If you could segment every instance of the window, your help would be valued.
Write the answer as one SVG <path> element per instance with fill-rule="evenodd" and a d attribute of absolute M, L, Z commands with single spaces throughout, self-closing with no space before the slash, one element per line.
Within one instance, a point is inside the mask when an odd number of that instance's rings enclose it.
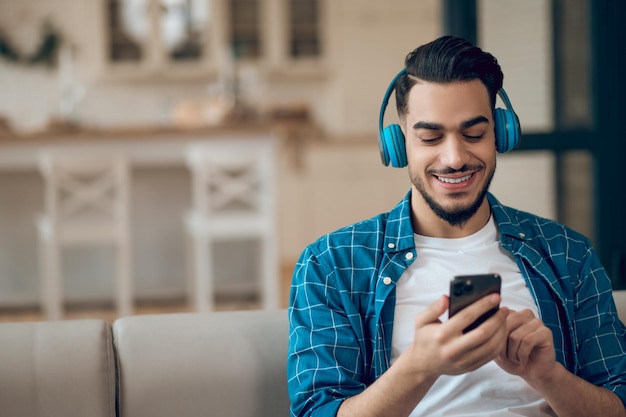
<path fill-rule="evenodd" d="M 164 42 L 169 53 L 170 59 L 177 61 L 189 60 L 198 60 L 202 57 L 204 48 L 203 35 L 208 24 L 208 16 L 207 3 L 202 0 L 161 0 L 161 7 L 162 13 L 161 20 L 161 34 Z"/>
<path fill-rule="evenodd" d="M 260 23 L 259 4 L 258 0 L 230 0 L 229 10 L 231 27 L 230 39 L 232 50 L 235 57 L 240 58 L 259 58 L 261 54 Z"/>
<path fill-rule="evenodd" d="M 289 3 L 290 10 L 289 11 L 290 44 L 289 53 L 292 58 L 314 57 L 320 56 L 319 15 L 318 0 L 290 0 Z"/>
<path fill-rule="evenodd" d="M 140 44 L 136 42 L 129 29 L 125 26 L 123 14 L 124 12 L 122 0 L 109 0 L 108 5 L 109 46 L 109 58 L 111 62 L 134 61 L 142 60 L 143 50 Z"/>
<path fill-rule="evenodd" d="M 145 59 L 160 60 L 167 59 L 171 61 L 199 61 L 205 53 L 205 47 L 204 36 L 209 26 L 209 17 L 208 2 L 204 0 L 108 0 L 109 46 L 109 60 L 114 63 L 125 62 L 137 62 Z M 157 48 L 150 47 L 156 43 Z M 151 53 L 158 56 L 149 57 Z M 158 41 L 154 42 L 155 37 Z"/>

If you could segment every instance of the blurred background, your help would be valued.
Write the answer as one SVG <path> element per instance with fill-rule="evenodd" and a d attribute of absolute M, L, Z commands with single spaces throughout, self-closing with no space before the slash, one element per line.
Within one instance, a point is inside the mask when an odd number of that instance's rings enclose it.
<path fill-rule="evenodd" d="M 461 35 L 497 56 L 505 75 L 504 87 L 521 122 L 523 134 L 521 148 L 500 156 L 492 190 L 503 203 L 560 221 L 590 237 L 617 287 L 626 286 L 626 237 L 622 120 L 624 116 L 624 2 L 583 0 L 225 0 L 0 0 L 0 312 L 12 319 L 25 312 L 36 318 L 46 291 L 42 286 L 41 235 L 36 218 L 46 211 L 46 178 L 41 169 L 42 154 L 122 153 L 130 163 L 128 210 L 133 303 L 157 311 L 170 305 L 179 310 L 191 309 L 192 245 L 184 215 L 194 203 L 192 185 L 195 175 L 186 158 L 190 145 L 207 142 L 267 141 L 272 142 L 271 207 L 276 289 L 275 306 L 286 307 L 291 271 L 303 247 L 324 233 L 392 208 L 409 189 L 408 173 L 381 165 L 377 145 L 378 120 L 383 94 L 410 50 L 443 34 Z M 62 297 L 68 307 L 109 309 L 115 293 L 115 254 L 108 248 L 84 247 L 62 251 Z M 239 292 L 252 307 L 265 305 L 258 300 L 260 254 L 254 239 L 227 239 L 212 249 L 217 299 L 231 302 Z M 385 125 L 396 121 L 393 98 L 385 118 Z"/>

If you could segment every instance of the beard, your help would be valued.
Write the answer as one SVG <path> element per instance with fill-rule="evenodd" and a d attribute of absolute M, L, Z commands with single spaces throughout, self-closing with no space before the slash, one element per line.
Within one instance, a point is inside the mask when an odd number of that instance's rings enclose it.
<path fill-rule="evenodd" d="M 409 165 L 409 173 L 411 181 L 416 189 L 433 212 L 440 218 L 452 226 L 462 228 L 474 215 L 478 210 L 482 204 L 490 186 L 492 180 L 495 173 L 495 164 L 493 169 L 487 173 L 487 179 L 483 187 L 474 201 L 468 206 L 448 209 L 437 202 L 434 197 L 427 192 L 423 182 L 418 176 L 414 174 Z M 448 174 L 468 171 L 468 167 L 465 166 L 458 170 L 449 169 L 444 173 Z"/>

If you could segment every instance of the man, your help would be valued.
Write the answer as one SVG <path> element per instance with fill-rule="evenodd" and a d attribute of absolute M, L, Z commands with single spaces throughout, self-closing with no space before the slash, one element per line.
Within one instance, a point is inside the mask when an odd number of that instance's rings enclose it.
<path fill-rule="evenodd" d="M 399 166 L 407 165 L 412 189 L 392 211 L 341 229 L 319 239 L 304 250 L 294 272 L 289 307 L 290 329 L 288 371 L 292 415 L 297 416 L 561 416 L 626 416 L 626 328 L 617 318 L 610 282 L 587 238 L 557 223 L 506 207 L 487 191 L 496 168 L 496 152 L 514 148 L 519 132 L 511 108 L 504 118 L 495 103 L 502 86 L 503 75 L 495 57 L 459 38 L 442 37 L 409 53 L 403 70 L 394 81 L 400 124 L 394 133 L 382 132 L 381 147 L 384 162 Z M 449 319 L 447 315 L 449 279 L 456 275 L 489 272 L 502 275 L 502 293 L 485 296 Z M 463 330 L 484 313 L 500 305 L 499 311 L 476 328 L 464 334 Z"/>

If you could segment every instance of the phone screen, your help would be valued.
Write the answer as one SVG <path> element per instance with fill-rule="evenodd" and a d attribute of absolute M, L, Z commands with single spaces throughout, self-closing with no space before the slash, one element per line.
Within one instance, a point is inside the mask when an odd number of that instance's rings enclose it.
<path fill-rule="evenodd" d="M 450 283 L 450 292 L 449 317 L 451 317 L 459 311 L 483 297 L 492 293 L 500 293 L 501 289 L 501 278 L 499 274 L 491 274 L 461 275 L 453 278 Z M 481 316 L 473 323 L 464 330 L 465 333 L 474 329 L 498 311 L 499 307 L 495 307 Z"/>

